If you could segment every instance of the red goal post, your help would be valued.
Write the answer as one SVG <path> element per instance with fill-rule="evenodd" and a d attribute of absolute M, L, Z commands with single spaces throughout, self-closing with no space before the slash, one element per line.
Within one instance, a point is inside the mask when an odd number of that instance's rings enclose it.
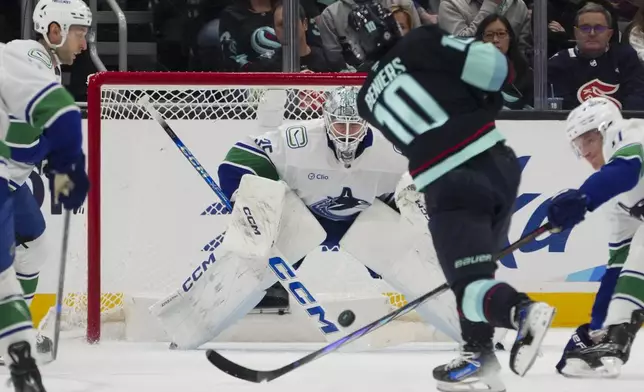
<path fill-rule="evenodd" d="M 269 73 L 123 72 L 104 72 L 91 75 L 88 81 L 87 132 L 88 170 L 91 183 L 88 199 L 87 222 L 87 266 L 72 266 L 72 276 L 67 279 L 65 304 L 80 321 L 74 322 L 86 328 L 86 336 L 89 343 L 101 340 L 101 326 L 106 314 L 115 309 L 124 307 L 123 302 L 129 291 L 163 296 L 180 284 L 190 263 L 195 264 L 202 248 L 195 246 L 205 232 L 214 237 L 222 223 L 198 220 L 199 210 L 212 203 L 210 210 L 206 209 L 199 215 L 216 215 L 217 197 L 200 179 L 162 130 L 137 102 L 144 94 L 175 129 L 179 136 L 211 175 L 216 178 L 217 165 L 236 140 L 253 133 L 258 108 L 267 90 L 286 90 L 287 101 L 284 108 L 284 121 L 308 120 L 321 117 L 322 92 L 340 86 L 360 86 L 365 78 L 361 74 Z M 392 297 L 392 302 L 399 306 L 405 298 Z M 80 281 L 86 275 L 86 286 Z M 202 223 L 207 229 L 197 229 Z"/>

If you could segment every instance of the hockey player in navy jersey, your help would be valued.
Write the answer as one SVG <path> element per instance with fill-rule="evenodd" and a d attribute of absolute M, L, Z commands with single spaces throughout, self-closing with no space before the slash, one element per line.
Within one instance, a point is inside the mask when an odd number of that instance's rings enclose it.
<path fill-rule="evenodd" d="M 506 238 L 520 179 L 520 168 L 514 152 L 505 145 L 503 136 L 495 126 L 495 118 L 502 105 L 501 89 L 513 76 L 506 57 L 491 44 L 448 35 L 435 26 L 423 26 L 413 30 L 396 42 L 397 33 L 386 21 L 392 16 L 376 4 L 365 4 L 358 12 L 363 21 L 363 38 L 375 62 L 360 92 L 358 106 L 360 115 L 396 145 L 409 160 L 409 170 L 417 190 L 424 193 L 432 238 L 444 274 L 457 300 L 464 344 L 462 356 L 433 370 L 440 390 L 504 391 L 505 387 L 499 377 L 500 365 L 493 350 L 492 339 L 494 326 L 519 330 L 511 352 L 510 368 L 522 377 L 531 367 L 554 314 L 554 308 L 544 303 L 535 302 L 506 283 L 495 279 L 496 263 L 492 256 L 499 251 Z"/>

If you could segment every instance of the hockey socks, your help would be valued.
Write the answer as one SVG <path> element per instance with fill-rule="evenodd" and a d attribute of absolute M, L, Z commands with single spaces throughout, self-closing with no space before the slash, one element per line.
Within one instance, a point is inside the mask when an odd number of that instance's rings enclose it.
<path fill-rule="evenodd" d="M 514 313 L 512 310 L 518 303 L 530 300 L 525 294 L 519 293 L 512 287 L 506 283 L 492 279 L 482 279 L 470 283 L 466 287 L 464 291 L 461 303 L 461 309 L 464 316 L 469 320 L 473 322 L 481 322 L 488 323 L 495 327 L 511 329 L 517 329 L 517 325 L 513 319 Z"/>

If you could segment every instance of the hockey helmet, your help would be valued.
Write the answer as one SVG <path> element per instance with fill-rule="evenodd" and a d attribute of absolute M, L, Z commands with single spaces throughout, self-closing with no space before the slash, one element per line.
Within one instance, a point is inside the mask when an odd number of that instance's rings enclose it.
<path fill-rule="evenodd" d="M 360 46 L 364 51 L 368 60 L 376 61 L 393 46 L 402 36 L 400 29 L 391 11 L 390 11 L 374 0 L 368 0 L 359 3 L 353 8 L 348 17 L 348 24 L 351 29 L 357 32 Z"/>
<path fill-rule="evenodd" d="M 366 122 L 358 115 L 357 104 L 357 98 L 359 89 L 354 86 L 349 87 L 340 87 L 332 90 L 326 93 L 323 109 L 325 125 L 328 136 L 334 145 L 338 159 L 344 163 L 349 164 L 354 160 L 358 146 L 367 134 L 367 129 Z"/>
<path fill-rule="evenodd" d="M 50 47 L 55 48 L 62 46 L 65 43 L 70 27 L 75 25 L 80 26 L 91 27 L 92 21 L 92 14 L 88 6 L 81 0 L 40 0 L 36 6 L 33 15 L 34 30 L 41 35 Z M 57 45 L 53 45 L 49 40 L 48 35 L 50 23 L 57 23 L 61 28 L 62 42 Z"/>
<path fill-rule="evenodd" d="M 577 155 L 582 155 L 579 146 L 574 142 L 581 136 L 592 131 L 598 131 L 604 139 L 607 130 L 612 126 L 620 122 L 623 118 L 619 109 L 615 103 L 609 99 L 604 97 L 593 97 L 584 102 L 569 113 L 566 123 L 566 134 L 568 139 Z"/>

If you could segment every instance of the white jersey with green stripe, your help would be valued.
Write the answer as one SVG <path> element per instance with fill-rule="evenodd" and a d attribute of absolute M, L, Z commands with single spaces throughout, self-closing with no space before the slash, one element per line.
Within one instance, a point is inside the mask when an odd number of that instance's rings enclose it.
<path fill-rule="evenodd" d="M 12 121 L 4 142 L 11 148 L 11 159 L 8 166 L 10 173 L 10 185 L 17 187 L 25 182 L 36 164 L 45 159 L 48 152 L 46 143 L 40 139 L 45 128 L 63 114 L 71 110 L 79 110 L 73 98 L 61 84 L 60 71 L 52 54 L 39 42 L 32 40 L 14 40 L 5 45 L 0 45 L 0 94 Z"/>
<path fill-rule="evenodd" d="M 611 256 L 610 267 L 622 267 L 625 260 L 631 241 L 637 229 L 644 223 L 628 214 L 627 209 L 631 208 L 644 198 L 644 181 L 642 177 L 644 173 L 640 173 L 640 179 L 636 186 L 629 191 L 621 193 L 608 202 L 605 210 L 608 216 L 611 229 L 610 233 L 609 244 Z M 604 137 L 603 152 L 606 163 L 616 159 L 636 159 L 644 162 L 644 120 L 634 119 L 632 120 L 625 120 L 617 126 L 611 126 Z"/>
<path fill-rule="evenodd" d="M 282 126 L 277 130 L 255 137 L 251 136 L 238 142 L 233 146 L 220 166 L 218 171 L 221 188 L 227 196 L 232 198 L 244 174 L 252 174 L 286 182 L 315 214 L 319 217 L 335 221 L 344 221 L 352 219 L 360 212 L 372 204 L 376 197 L 386 202 L 393 202 L 393 191 L 407 167 L 407 161 L 379 132 L 369 130 L 358 151 L 357 157 L 349 167 L 338 161 L 327 137 L 324 121 L 320 119 Z"/>

